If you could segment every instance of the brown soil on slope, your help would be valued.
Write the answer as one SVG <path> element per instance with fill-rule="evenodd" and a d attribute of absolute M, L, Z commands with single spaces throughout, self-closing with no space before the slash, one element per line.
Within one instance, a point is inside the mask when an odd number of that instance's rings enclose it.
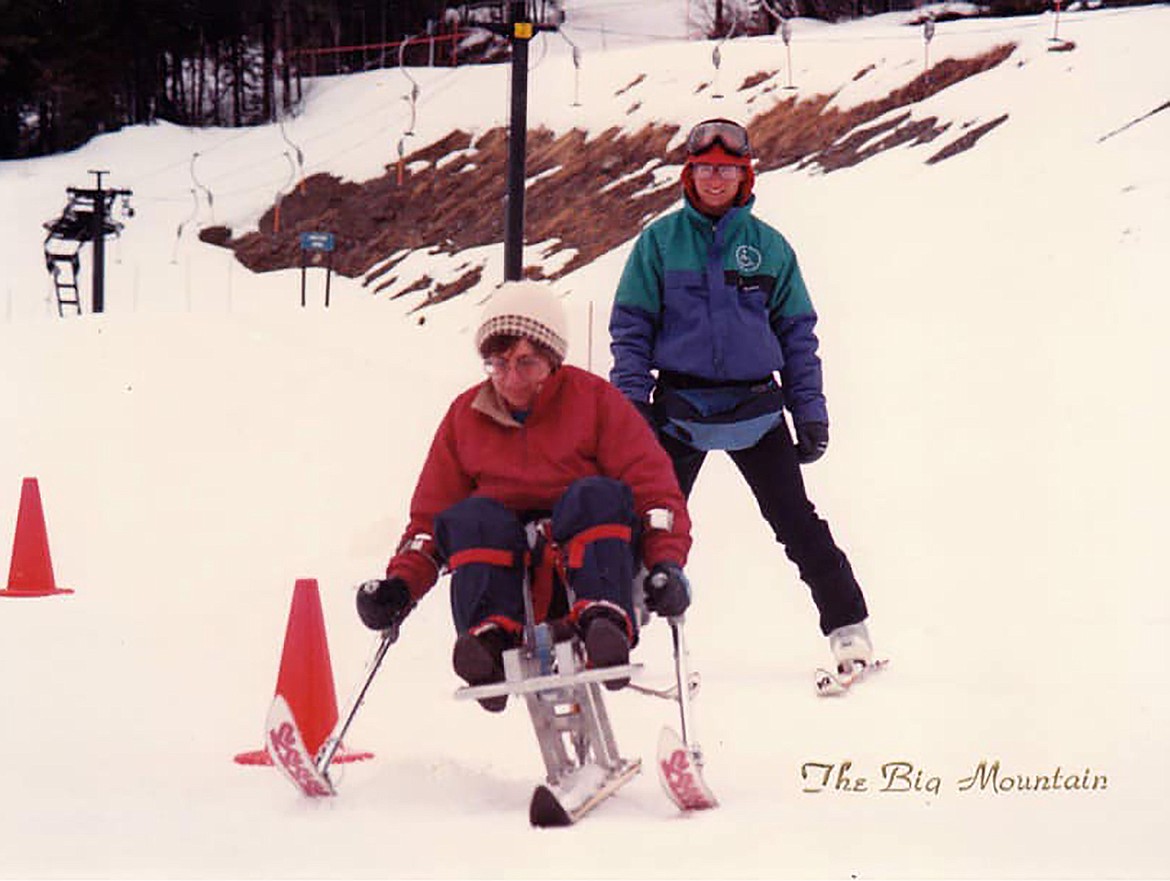
<path fill-rule="evenodd" d="M 450 254 L 503 241 L 507 150 L 507 130 L 498 127 L 475 139 L 460 130 L 406 157 L 402 166 L 419 169 L 401 176 L 396 164 L 380 177 L 362 183 L 344 182 L 326 173 L 311 176 L 263 216 L 259 230 L 234 239 L 224 227 L 203 230 L 201 238 L 233 249 L 240 261 L 254 272 L 301 266 L 300 231 L 329 230 L 336 236 L 333 270 L 363 281 L 376 291 L 393 281 L 406 283 L 396 294 L 425 293 L 423 305 L 448 299 L 478 283 L 484 267 L 471 265 L 459 281 L 438 286 L 429 278 L 403 280 L 389 275 L 398 256 L 424 247 Z M 544 128 L 531 131 L 527 140 L 526 242 L 559 241 L 544 254 L 545 259 L 566 248 L 576 252 L 552 277 L 565 275 L 636 236 L 646 221 L 670 207 L 681 195 L 675 179 L 655 186 L 655 169 L 682 164 L 682 150 L 666 151 L 678 127 L 650 125 L 629 134 L 613 128 L 589 140 L 577 129 L 558 136 Z M 852 166 L 899 145 L 935 142 L 948 133 L 954 122 L 914 116 L 912 105 L 958 82 L 999 65 L 1013 53 L 1015 46 L 1007 43 L 974 58 L 944 60 L 885 97 L 844 111 L 829 107 L 832 95 L 779 101 L 747 122 L 760 173 L 787 166 L 817 167 L 827 173 Z M 1006 119 L 1006 115 L 979 126 L 961 125 L 964 133 L 942 144 L 926 161 L 933 164 L 964 151 Z M 753 99 L 778 91 L 774 71 L 764 71 L 747 78 L 740 89 L 761 89 Z M 524 274 L 541 278 L 541 267 L 527 266 Z"/>

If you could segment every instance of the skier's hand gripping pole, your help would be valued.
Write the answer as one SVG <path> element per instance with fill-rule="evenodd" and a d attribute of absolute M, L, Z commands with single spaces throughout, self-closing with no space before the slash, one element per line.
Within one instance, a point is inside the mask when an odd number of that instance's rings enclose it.
<path fill-rule="evenodd" d="M 644 587 L 646 604 L 648 609 L 664 617 L 671 618 L 681 617 L 690 604 L 691 598 L 690 583 L 681 567 L 672 562 L 658 562 L 650 569 Z"/>
<path fill-rule="evenodd" d="M 388 629 L 397 629 L 413 609 L 416 604 L 405 581 L 397 576 L 386 579 L 375 579 L 366 581 L 359 586 L 356 598 L 357 612 L 364 625 L 371 629 L 384 632 Z"/>

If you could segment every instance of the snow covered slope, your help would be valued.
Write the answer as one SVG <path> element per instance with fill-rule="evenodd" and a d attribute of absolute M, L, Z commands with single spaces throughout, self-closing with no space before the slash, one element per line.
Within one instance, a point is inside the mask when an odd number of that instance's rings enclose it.
<path fill-rule="evenodd" d="M 1062 16 L 1072 52 L 1049 52 L 1052 17 L 940 24 L 931 58 L 1018 41 L 1011 60 L 914 108 L 962 124 L 1010 114 L 975 150 L 929 166 L 930 146 L 899 148 L 855 168 L 818 176 L 789 169 L 760 177 L 758 211 L 794 241 L 818 309 L 834 438 L 826 458 L 805 470 L 811 493 L 849 554 L 870 599 L 872 632 L 890 670 L 839 702 L 814 698 L 810 671 L 828 657 L 807 595 L 728 461 L 712 457 L 694 492 L 692 663 L 704 674 L 696 720 L 720 810 L 683 820 L 646 773 L 572 831 L 531 831 L 524 810 L 542 764 L 524 712 L 495 716 L 456 700 L 445 584 L 412 614 L 348 740 L 377 758 L 345 767 L 336 801 L 306 805 L 273 770 L 241 767 L 231 757 L 260 747 L 294 580 L 319 579 L 339 698 L 344 703 L 374 641 L 353 614 L 353 585 L 381 571 L 404 523 L 407 501 L 433 429 L 452 395 L 480 377 L 469 334 L 490 284 L 425 315 L 335 277 L 332 308 L 321 308 L 322 273 L 309 273 L 310 308 L 300 309 L 298 272 L 253 276 L 192 235 L 195 225 L 257 218 L 290 176 L 280 129 L 193 132 L 162 125 L 105 136 L 71 155 L 0 166 L 0 190 L 10 208 L 0 220 L 0 538 L 13 536 L 21 477 L 39 478 L 58 583 L 77 593 L 45 599 L 0 599 L 0 749 L 9 759 L 0 811 L 0 877 L 1125 877 L 1166 875 L 1167 673 L 1168 602 L 1160 548 L 1170 434 L 1163 412 L 1170 214 L 1170 113 L 1162 112 L 1170 81 L 1160 48 L 1170 9 L 1154 7 Z M 709 44 L 651 40 L 626 48 L 567 31 L 586 51 L 581 107 L 571 108 L 573 72 L 566 45 L 550 39 L 529 116 L 559 131 L 753 113 L 733 91 L 720 102 L 691 90 L 712 75 Z M 107 313 L 59 320 L 49 300 L 38 229 L 95 167 L 134 192 L 137 212 L 109 253 Z M 321 83 L 288 131 L 311 165 L 358 179 L 382 172 L 407 117 L 404 75 L 392 70 Z M 855 104 L 920 70 L 922 36 L 894 16 L 836 27 L 798 21 L 792 47 L 797 87 Z M 420 144 L 461 125 L 484 129 L 505 121 L 505 70 L 421 71 Z M 575 326 L 569 360 L 605 373 L 607 310 L 625 247 L 563 280 Z M 620 746 L 648 758 L 670 705 L 621 692 L 608 701 Z M 774 38 L 724 43 L 721 77 L 733 84 L 784 50 Z M 670 677 L 669 636 L 656 624 L 636 653 L 653 682 Z M 613 92 L 644 73 L 647 93 L 635 115 Z M 198 152 L 197 176 L 217 197 L 195 203 L 190 160 Z M 639 18 L 623 29 L 659 34 Z"/>

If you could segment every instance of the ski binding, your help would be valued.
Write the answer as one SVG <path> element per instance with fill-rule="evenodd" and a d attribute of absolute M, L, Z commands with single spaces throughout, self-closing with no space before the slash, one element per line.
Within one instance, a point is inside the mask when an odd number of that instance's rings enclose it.
<path fill-rule="evenodd" d="M 841 696 L 845 694 L 855 685 L 874 673 L 881 671 L 889 664 L 888 659 L 881 659 L 866 665 L 856 661 L 851 672 L 834 672 L 824 668 L 818 668 L 815 672 L 814 682 L 818 696 L 825 697 Z"/>

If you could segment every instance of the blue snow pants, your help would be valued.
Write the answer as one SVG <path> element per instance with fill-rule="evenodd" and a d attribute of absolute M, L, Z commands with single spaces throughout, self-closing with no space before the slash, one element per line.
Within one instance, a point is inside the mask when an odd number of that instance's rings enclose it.
<path fill-rule="evenodd" d="M 533 591 L 534 616 L 537 622 L 567 614 L 574 621 L 586 607 L 599 602 L 623 611 L 631 637 L 636 634 L 632 592 L 636 563 L 637 520 L 632 492 L 626 484 L 608 477 L 594 476 L 577 480 L 568 487 L 551 512 L 515 512 L 491 498 L 469 497 L 436 516 L 435 541 L 441 558 L 451 571 L 451 600 L 454 622 L 458 633 L 473 632 L 492 624 L 518 635 L 525 620 L 523 577 L 527 566 Z M 533 548 L 529 548 L 525 525 L 548 520 Z"/>

